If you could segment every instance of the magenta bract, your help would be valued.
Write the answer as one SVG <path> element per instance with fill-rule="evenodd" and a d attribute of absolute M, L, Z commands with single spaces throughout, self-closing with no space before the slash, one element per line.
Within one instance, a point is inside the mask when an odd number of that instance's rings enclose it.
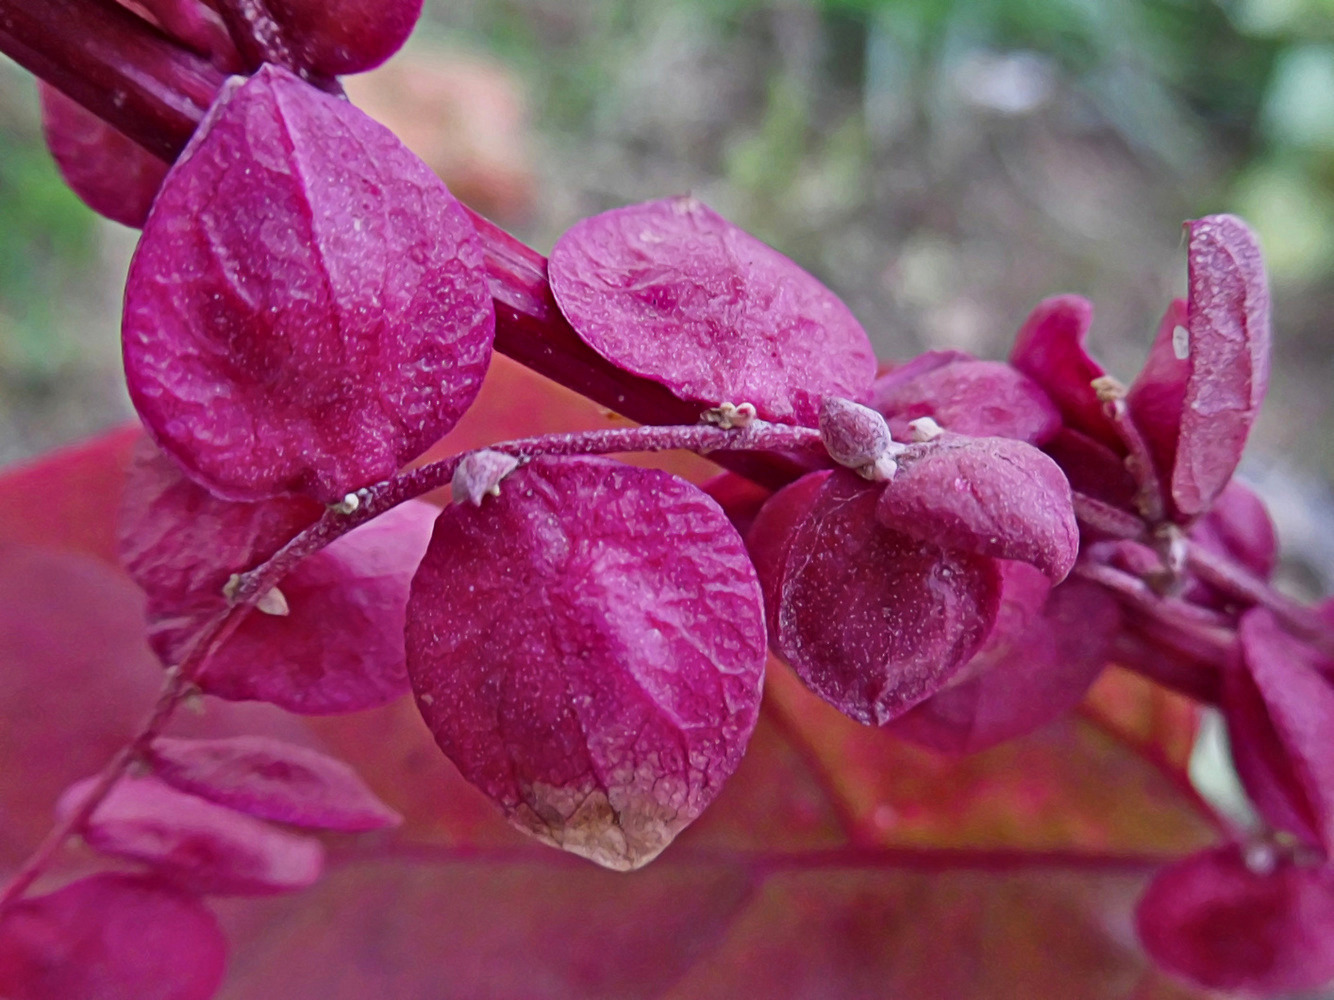
<path fill-rule="evenodd" d="M 149 864 L 160 875 L 193 892 L 251 895 L 295 890 L 313 884 L 323 871 L 324 853 L 320 841 L 283 831 L 256 819 L 171 788 L 155 778 L 122 778 L 95 810 L 81 831 L 85 841 L 97 851 Z M 57 805 L 58 815 L 65 816 L 83 801 L 97 779 L 88 778 L 68 788 Z"/>
<path fill-rule="evenodd" d="M 434 174 L 389 132 L 352 106 L 268 65 L 243 84 L 223 91 L 163 186 L 129 270 L 123 328 L 126 375 L 132 400 L 156 441 L 211 491 L 233 499 L 258 500 L 291 490 L 328 502 L 392 473 L 448 431 L 475 397 L 489 362 L 495 322 L 478 238 L 464 211 Z"/>
<path fill-rule="evenodd" d="M 1137 908 L 1137 930 L 1148 953 L 1165 969 L 1207 988 L 1270 996 L 1281 996 L 1320 988 L 1334 978 L 1334 874 L 1329 867 L 1302 867 L 1281 858 L 1264 860 L 1251 870 L 1239 845 L 1228 845 L 1188 857 L 1167 867 L 1156 876 Z"/>
<path fill-rule="evenodd" d="M 436 509 L 421 501 L 410 501 L 357 528 L 297 565 L 278 585 L 288 610 L 283 616 L 251 611 L 212 655 L 197 682 L 208 693 L 234 700 L 264 700 L 303 714 L 323 714 L 371 708 L 408 692 L 402 632 L 410 580 L 429 538 Z M 301 497 L 279 497 L 256 503 L 225 502 L 184 477 L 173 462 L 156 452 L 140 454 L 131 475 L 121 526 L 121 557 L 129 573 L 146 592 L 151 642 L 166 665 L 179 664 L 202 627 L 226 609 L 225 586 L 230 576 L 261 564 L 320 513 L 318 505 Z"/>
<path fill-rule="evenodd" d="M 1058 410 L 1037 383 L 1013 367 L 1001 362 L 969 359 L 965 356 L 942 364 L 921 365 L 924 370 L 910 378 L 904 376 L 914 367 L 912 363 L 878 378 L 872 388 L 873 405 L 888 418 L 891 430 L 900 441 L 910 440 L 908 424 L 915 419 L 931 417 L 944 429 L 970 436 L 993 436 L 1011 438 L 1039 445 L 1051 439 L 1062 426 Z M 935 361 L 941 352 L 933 352 Z"/>
<path fill-rule="evenodd" d="M 1261 580 L 1269 580 L 1277 565 L 1278 547 L 1274 524 L 1263 501 L 1250 489 L 1234 478 L 1227 485 L 1214 501 L 1209 510 L 1192 524 L 1188 533 L 1190 539 L 1214 553 L 1236 561 Z M 1197 603 L 1223 610 L 1236 607 L 1235 599 L 1198 580 L 1192 580 L 1184 593 L 1187 598 Z"/>
<path fill-rule="evenodd" d="M 208 693 L 234 700 L 262 700 L 301 714 L 329 714 L 371 708 L 408 692 L 403 635 L 405 613 L 412 576 L 429 539 L 436 508 L 422 501 L 410 501 L 364 524 L 300 563 L 279 585 L 290 612 L 280 616 L 253 611 L 210 659 L 198 683 Z"/>
<path fill-rule="evenodd" d="M 1105 412 L 1092 383 L 1107 372 L 1087 351 L 1084 342 L 1092 321 L 1092 305 L 1084 298 L 1074 295 L 1062 295 L 1046 299 L 1035 308 L 1017 334 L 1010 356 L 1011 364 L 1036 382 L 1056 406 L 1067 426 L 1117 451 L 1121 450 L 1120 439 Z"/>
<path fill-rule="evenodd" d="M 610 868 L 631 870 L 648 862 L 706 807 L 738 764 L 758 715 L 765 647 L 760 588 L 741 540 L 714 501 L 675 476 L 600 459 L 537 459 L 510 476 L 481 506 L 453 505 L 441 512 L 430 547 L 413 583 L 407 626 L 409 668 L 419 708 L 444 752 L 521 830 Z"/>
<path fill-rule="evenodd" d="M 961 672 L 967 678 L 952 684 L 888 725 L 897 736 L 946 753 L 973 754 L 1032 731 L 1076 707 L 1106 664 L 1121 616 L 1116 602 L 1103 589 L 1080 580 L 1070 580 L 1046 595 L 1050 584 L 1040 573 L 1023 563 L 1006 564 L 1002 610 L 987 643 Z M 1038 593 L 1045 597 L 1034 615 L 1027 606 Z"/>
<path fill-rule="evenodd" d="M 1174 299 L 1165 312 L 1143 368 L 1127 392 L 1126 403 L 1131 417 L 1149 450 L 1158 476 L 1165 481 L 1169 480 L 1175 463 L 1189 369 L 1186 300 Z"/>
<path fill-rule="evenodd" d="M 1334 742 L 1334 683 L 1321 672 L 1322 663 L 1308 646 L 1289 635 L 1267 609 L 1253 609 L 1243 616 L 1239 630 L 1241 661 L 1225 674 L 1223 706 L 1238 774 L 1258 811 L 1272 825 L 1292 833 L 1327 853 L 1334 853 Z"/>
<path fill-rule="evenodd" d="M 362 72 L 383 63 L 400 48 L 414 28 L 422 10 L 422 0 L 269 0 L 269 7 L 283 28 L 283 35 L 302 65 L 317 73 L 331 76 Z"/>
<path fill-rule="evenodd" d="M 1263 501 L 1255 492 L 1236 479 L 1231 479 L 1214 501 L 1208 512 L 1191 526 L 1190 537 L 1213 551 L 1236 559 L 1247 569 L 1261 579 L 1269 580 L 1277 564 L 1278 546 L 1274 524 Z"/>
<path fill-rule="evenodd" d="M 168 784 L 180 790 L 255 817 L 311 828 L 356 832 L 398 826 L 403 818 L 378 799 L 350 766 L 311 749 L 265 737 L 245 736 L 210 740 L 192 740 L 161 737 L 153 742 L 148 755 L 153 772 Z"/>
<path fill-rule="evenodd" d="M 1240 219 L 1220 214 L 1188 223 L 1189 299 L 1187 315 L 1189 370 L 1184 396 L 1180 436 L 1171 481 L 1172 498 L 1183 517 L 1191 517 L 1205 511 L 1232 476 L 1264 396 L 1269 377 L 1270 305 L 1266 274 L 1255 237 Z"/>
<path fill-rule="evenodd" d="M 228 945 L 215 917 L 196 897 L 150 877 L 119 874 L 100 874 L 73 882 L 58 891 L 18 902 L 0 922 L 0 994 L 11 1000 L 210 1000 L 222 983 Z"/>
<path fill-rule="evenodd" d="M 44 133 L 47 145 L 66 183 L 93 210 L 106 217 L 130 227 L 142 227 L 168 169 L 168 165 L 57 90 L 44 83 L 39 85 Z"/>
<path fill-rule="evenodd" d="M 881 725 L 934 694 L 980 648 L 997 614 L 1001 581 L 995 559 L 943 548 L 886 528 L 876 520 L 876 505 L 882 489 L 841 470 L 809 475 L 771 498 L 750 530 L 749 541 L 765 590 L 771 643 L 811 689 L 854 720 Z"/>
<path fill-rule="evenodd" d="M 895 532 L 940 547 L 1030 563 L 1058 582 L 1068 574 L 1078 554 L 1079 534 L 1073 511 L 1069 484 L 1060 468 L 1043 453 L 1022 442 L 1004 438 L 948 437 L 916 446 L 899 456 L 899 468 L 894 480 L 885 487 L 876 507 L 876 519 Z"/>
<path fill-rule="evenodd" d="M 322 508 L 315 502 L 299 496 L 278 497 L 254 504 L 222 500 L 185 476 L 178 464 L 145 440 L 135 450 L 118 525 L 118 553 L 125 570 L 146 593 L 150 642 L 167 665 L 180 663 L 202 625 L 225 608 L 224 588 L 231 576 L 259 565 L 322 514 Z"/>
<path fill-rule="evenodd" d="M 579 222 L 557 241 L 549 262 L 549 280 L 560 309 L 582 340 L 615 365 L 663 384 L 679 397 L 707 408 L 725 402 L 753 404 L 763 419 L 815 426 L 822 396 L 838 396 L 860 401 L 867 395 L 876 368 L 873 353 L 862 327 L 836 296 L 795 263 L 727 221 L 693 198 L 680 196 L 612 210 Z"/>

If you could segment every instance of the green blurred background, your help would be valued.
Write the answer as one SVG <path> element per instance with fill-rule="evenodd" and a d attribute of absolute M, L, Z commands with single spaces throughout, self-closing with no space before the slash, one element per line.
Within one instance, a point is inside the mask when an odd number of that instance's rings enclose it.
<path fill-rule="evenodd" d="M 1334 0 L 1025 0 L 774 3 L 640 0 L 428 0 L 428 13 L 406 53 L 385 72 L 349 82 L 351 97 L 390 123 L 471 203 L 543 250 L 575 219 L 607 207 L 687 190 L 792 256 L 845 296 L 887 358 L 948 345 L 998 357 L 1029 308 L 1045 295 L 1067 291 L 1088 295 L 1098 308 L 1093 345 L 1115 373 L 1133 376 L 1167 300 L 1185 289 L 1180 221 L 1217 210 L 1239 212 L 1259 230 L 1275 290 L 1276 360 L 1271 399 L 1245 467 L 1275 508 L 1288 548 L 1302 553 L 1298 581 L 1329 588 L 1334 576 L 1330 483 L 1334 475 Z M 118 298 L 135 233 L 97 218 L 64 188 L 44 151 L 32 82 L 11 63 L 0 61 L 0 457 L 6 463 L 82 436 L 130 416 L 117 371 Z"/>

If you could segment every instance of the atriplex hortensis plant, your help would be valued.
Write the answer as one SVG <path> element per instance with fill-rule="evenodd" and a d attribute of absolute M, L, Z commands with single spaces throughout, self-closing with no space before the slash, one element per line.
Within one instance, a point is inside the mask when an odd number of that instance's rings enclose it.
<path fill-rule="evenodd" d="M 211 996 L 222 974 L 224 942 L 201 896 L 291 891 L 320 879 L 322 841 L 271 824 L 356 832 L 398 821 L 347 766 L 308 749 L 260 737 L 188 741 L 159 735 L 171 712 L 194 691 L 314 714 L 359 711 L 411 691 L 441 750 L 521 830 L 615 870 L 644 866 L 704 810 L 739 764 L 757 720 L 767 649 L 784 659 L 814 692 L 853 719 L 947 753 L 969 754 L 1034 730 L 1075 706 L 1110 661 L 1223 710 L 1239 775 L 1266 827 L 1163 869 L 1137 911 L 1142 944 L 1168 971 L 1212 987 L 1270 993 L 1317 987 L 1334 976 L 1334 616 L 1271 590 L 1276 547 L 1264 505 L 1232 476 L 1268 381 L 1269 298 L 1257 244 L 1240 220 L 1218 215 L 1187 223 L 1188 297 L 1169 304 L 1143 370 L 1127 388 L 1084 350 L 1092 309 L 1074 295 L 1043 301 L 1020 330 L 1008 363 L 940 351 L 879 369 L 857 319 L 812 276 L 689 197 L 607 211 L 572 227 L 546 260 L 469 212 L 399 140 L 343 99 L 335 75 L 368 69 L 393 53 L 414 25 L 421 1 L 209 0 L 0 0 L 0 48 L 42 76 L 48 142 L 69 184 L 95 209 L 144 230 L 126 284 L 123 330 L 127 386 L 150 438 L 133 468 L 121 531 L 122 563 L 147 594 L 148 630 L 168 679 L 153 719 L 99 773 L 67 789 L 56 826 L 0 898 L 0 993 L 27 998 L 139 994 L 149 978 L 181 1000 Z M 401 472 L 453 427 L 475 398 L 494 348 L 645 426 L 520 439 Z M 28 891 L 76 833 L 97 851 L 142 864 L 145 874 L 93 874 L 45 896 Z M 704 487 L 598 456 L 672 448 L 706 453 L 730 470 Z M 169 944 L 167 957 L 145 963 L 135 937 L 100 932 L 113 910 Z M 449 484 L 454 502 L 441 511 L 417 498 Z"/>

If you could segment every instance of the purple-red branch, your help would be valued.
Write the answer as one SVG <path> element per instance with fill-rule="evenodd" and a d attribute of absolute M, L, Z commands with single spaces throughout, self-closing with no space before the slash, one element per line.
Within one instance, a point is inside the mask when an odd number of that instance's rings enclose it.
<path fill-rule="evenodd" d="M 206 61 L 185 50 L 113 0 L 0 0 L 0 49 L 156 155 L 171 163 L 188 141 L 225 77 Z M 546 258 L 477 214 L 470 212 L 482 240 L 497 317 L 495 348 L 531 369 L 635 421 L 646 424 L 690 424 L 699 418 L 699 406 L 678 399 L 661 384 L 630 374 L 605 360 L 580 340 L 558 310 L 547 281 Z M 727 455 L 727 467 L 775 490 L 812 467 L 793 456 L 776 453 Z M 254 0 L 220 0 L 216 5 L 235 36 L 266 9 Z"/>
<path fill-rule="evenodd" d="M 449 484 L 456 468 L 467 455 L 486 450 L 498 451 L 526 459 L 541 456 L 605 454 L 638 451 L 693 450 L 705 455 L 717 451 L 778 450 L 815 455 L 824 449 L 818 430 L 756 421 L 747 426 L 726 429 L 709 425 L 631 427 L 568 433 L 508 441 L 443 459 L 358 491 L 350 510 L 330 509 L 321 518 L 290 541 L 264 563 L 239 576 L 230 595 L 230 605 L 202 628 L 191 649 L 169 674 L 154 711 L 141 731 L 104 766 L 91 790 L 76 809 L 58 823 L 0 893 L 0 914 L 19 899 L 46 869 L 67 840 L 76 835 L 107 794 L 160 733 L 178 704 L 193 688 L 215 649 L 229 636 L 260 599 L 299 563 L 359 526 L 390 509 Z"/>

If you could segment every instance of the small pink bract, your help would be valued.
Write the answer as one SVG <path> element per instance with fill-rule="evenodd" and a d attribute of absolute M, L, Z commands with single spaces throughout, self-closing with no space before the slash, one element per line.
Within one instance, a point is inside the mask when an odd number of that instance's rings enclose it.
<path fill-rule="evenodd" d="M 876 508 L 876 518 L 888 528 L 915 539 L 953 549 L 1027 562 L 1058 582 L 1072 569 L 1079 550 L 1079 532 L 1071 502 L 1070 487 L 1059 466 L 1043 453 L 1022 442 L 1006 438 L 947 437 L 914 447 L 899 457 L 899 468 L 894 480 L 885 486 Z"/>
<path fill-rule="evenodd" d="M 741 539 L 714 501 L 682 479 L 600 458 L 538 459 L 512 474 L 481 506 L 453 505 L 442 511 L 429 549 L 415 578 L 408 613 L 409 668 L 420 711 L 447 757 L 523 831 L 610 868 L 631 870 L 649 862 L 709 804 L 738 765 L 758 717 L 765 646 L 760 588 Z"/>
<path fill-rule="evenodd" d="M 490 359 L 495 320 L 478 237 L 465 212 L 436 176 L 389 132 L 346 103 L 273 66 L 266 66 L 247 81 L 224 89 L 162 187 L 128 273 L 123 327 L 124 356 L 130 397 L 155 440 L 209 490 L 231 499 L 258 500 L 286 492 L 300 492 L 326 503 L 393 473 L 450 430 L 475 397 Z"/>
<path fill-rule="evenodd" d="M 282 26 L 284 36 L 303 65 L 320 74 L 337 75 L 363 72 L 384 62 L 402 46 L 414 28 L 422 10 L 422 0 L 269 0 L 269 7 Z"/>
<path fill-rule="evenodd" d="M 866 396 L 875 372 L 875 358 L 863 328 L 834 293 L 786 257 L 733 225 L 692 197 L 677 197 L 620 208 L 580 221 L 557 241 L 549 261 L 549 280 L 560 309 L 582 340 L 614 365 L 662 384 L 678 396 L 706 408 L 725 402 L 753 404 L 763 419 L 815 426 L 823 396 L 841 396 L 859 402 Z"/>
<path fill-rule="evenodd" d="M 1001 362 L 959 358 L 931 368 L 911 378 L 904 377 L 911 364 L 878 379 L 872 389 L 873 406 L 888 418 L 891 430 L 899 441 L 911 440 L 908 423 L 929 416 L 943 428 L 963 435 L 1007 437 L 1041 446 L 1060 430 L 1061 415 L 1039 385 L 1014 367 Z"/>
<path fill-rule="evenodd" d="M 177 790 L 152 777 L 122 778 L 93 812 L 81 832 L 86 843 L 100 852 L 149 864 L 161 876 L 190 891 L 217 894 L 258 895 L 304 888 L 316 882 L 324 868 L 324 850 L 319 840 L 289 833 L 246 815 Z M 88 778 L 68 788 L 57 804 L 57 814 L 63 818 L 85 800 L 97 778 Z"/>
<path fill-rule="evenodd" d="M 167 164 L 51 86 L 43 83 L 38 86 L 41 98 L 43 127 L 46 143 L 66 183 L 94 211 L 112 220 L 133 228 L 142 227 L 168 169 Z"/>
<path fill-rule="evenodd" d="M 1168 970 L 1206 988 L 1277 997 L 1318 989 L 1334 978 L 1334 874 L 1329 867 L 1302 867 L 1283 859 L 1265 860 L 1252 871 L 1238 845 L 1228 845 L 1184 858 L 1160 871 L 1139 904 L 1136 915 L 1139 937 L 1153 959 Z"/>
<path fill-rule="evenodd" d="M 876 520 L 876 504 L 882 490 L 845 470 L 811 474 L 771 498 L 752 527 L 749 540 L 766 593 L 771 644 L 814 692 L 856 721 L 880 726 L 937 692 L 982 645 L 997 614 L 1001 584 L 995 559 L 941 547 L 888 529 Z"/>
<path fill-rule="evenodd" d="M 1237 217 L 1217 214 L 1187 224 L 1190 293 L 1187 312 L 1189 373 L 1185 388 L 1180 434 L 1171 481 L 1172 498 L 1183 517 L 1202 514 L 1231 479 L 1265 394 L 1269 378 L 1270 300 L 1266 274 L 1257 241 L 1248 227 Z"/>
<path fill-rule="evenodd" d="M 289 613 L 278 616 L 251 610 L 213 654 L 197 682 L 204 691 L 230 700 L 263 700 L 301 714 L 326 714 L 371 708 L 408 691 L 402 633 L 410 581 L 428 541 L 437 509 L 414 499 L 358 527 L 299 563 L 278 585 Z M 120 547 L 123 564 L 147 595 L 151 643 L 166 666 L 180 663 L 204 626 L 226 610 L 224 588 L 231 575 L 256 567 L 320 514 L 319 506 L 304 498 L 288 496 L 252 503 L 221 500 L 186 478 L 171 460 L 152 449 L 140 452 L 132 470 L 122 517 Z"/>
<path fill-rule="evenodd" d="M 350 766 L 312 749 L 265 737 L 245 736 L 208 740 L 157 738 L 147 752 L 153 772 L 170 786 L 254 817 L 306 827 L 351 832 L 374 830 L 400 825 L 402 817 L 379 800 Z"/>

